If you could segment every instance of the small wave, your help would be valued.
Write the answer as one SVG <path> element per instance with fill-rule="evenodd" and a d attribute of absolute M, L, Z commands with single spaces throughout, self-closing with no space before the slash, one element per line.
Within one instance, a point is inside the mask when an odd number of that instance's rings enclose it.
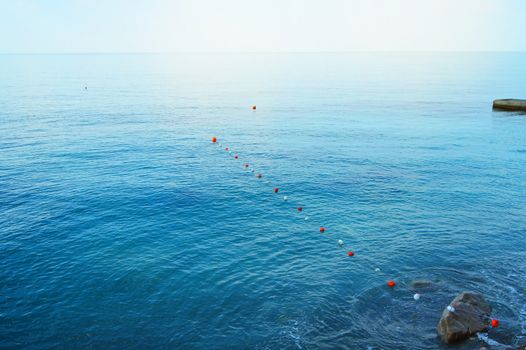
<path fill-rule="evenodd" d="M 483 333 L 477 333 L 477 335 L 478 339 L 484 342 L 489 345 L 498 349 L 505 349 L 509 348 L 509 347 L 494 340 L 490 338 L 489 337 L 487 334 Z"/>

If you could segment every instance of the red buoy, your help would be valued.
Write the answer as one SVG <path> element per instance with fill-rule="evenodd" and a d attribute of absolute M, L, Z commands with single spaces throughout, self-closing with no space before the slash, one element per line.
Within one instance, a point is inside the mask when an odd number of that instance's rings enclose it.
<path fill-rule="evenodd" d="M 245 164 L 245 168 L 248 168 L 249 166 L 249 164 Z"/>
<path fill-rule="evenodd" d="M 252 110 L 256 110 L 256 105 L 253 105 L 252 108 Z"/>
<path fill-rule="evenodd" d="M 262 174 L 260 173 L 258 173 L 257 176 L 258 178 L 262 178 Z"/>
<path fill-rule="evenodd" d="M 274 192 L 277 193 L 279 192 L 279 188 L 275 187 L 277 188 L 274 188 Z"/>
<path fill-rule="evenodd" d="M 499 320 L 495 319 L 492 319 L 491 321 L 491 325 L 493 328 L 497 328 L 499 325 Z"/>
<path fill-rule="evenodd" d="M 234 158 L 237 159 L 238 159 L 238 155 L 235 155 Z"/>
<path fill-rule="evenodd" d="M 229 148 L 227 147 L 224 149 L 227 151 L 229 151 Z"/>
<path fill-rule="evenodd" d="M 212 137 L 212 142 L 215 143 L 217 142 L 217 138 L 216 137 Z"/>
<path fill-rule="evenodd" d="M 301 212 L 303 208 L 301 207 L 299 207 L 297 208 L 298 212 Z"/>
<path fill-rule="evenodd" d="M 395 287 L 396 284 L 395 281 L 391 280 L 389 281 L 388 281 L 387 285 L 389 285 L 387 286 L 391 288 Z"/>
<path fill-rule="evenodd" d="M 325 228 L 324 227 L 320 227 L 320 232 L 323 233 L 325 232 Z"/>
<path fill-rule="evenodd" d="M 354 252 L 353 251 L 349 251 L 348 254 L 349 257 L 353 257 L 354 256 Z"/>

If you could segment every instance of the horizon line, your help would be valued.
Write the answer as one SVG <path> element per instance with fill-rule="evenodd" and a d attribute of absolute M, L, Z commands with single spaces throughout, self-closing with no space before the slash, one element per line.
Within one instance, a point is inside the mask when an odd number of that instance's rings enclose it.
<path fill-rule="evenodd" d="M 267 51 L 241 51 L 216 51 L 213 50 L 209 51 L 91 51 L 53 52 L 0 52 L 0 55 L 112 55 L 141 54 L 145 55 L 166 54 L 318 54 L 327 53 L 331 54 L 344 53 L 526 53 L 526 50 L 342 50 L 320 51 L 299 50 L 297 51 L 275 51 L 271 50 Z"/>

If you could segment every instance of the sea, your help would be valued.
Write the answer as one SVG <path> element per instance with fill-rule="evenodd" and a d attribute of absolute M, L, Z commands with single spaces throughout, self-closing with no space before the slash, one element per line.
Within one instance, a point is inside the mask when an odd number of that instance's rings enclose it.
<path fill-rule="evenodd" d="M 526 343 L 526 113 L 491 110 L 494 98 L 526 98 L 526 53 L 421 53 L 201 53 L 155 54 L 0 54 L 0 349 L 449 349 L 437 335 L 436 326 L 445 307 L 462 291 L 480 292 L 493 307 L 491 317 L 500 320 L 500 326 L 453 349 L 505 348 Z"/>

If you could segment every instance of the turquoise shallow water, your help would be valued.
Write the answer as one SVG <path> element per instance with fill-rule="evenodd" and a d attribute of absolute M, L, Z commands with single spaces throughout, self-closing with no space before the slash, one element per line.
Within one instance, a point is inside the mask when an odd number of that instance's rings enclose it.
<path fill-rule="evenodd" d="M 493 98 L 526 97 L 526 54 L 355 54 L 48 55 L 2 55 L 0 64 L 0 349 L 248 349 L 434 349 L 443 347 L 436 338 L 435 327 L 442 310 L 457 293 L 466 289 L 482 292 L 492 304 L 502 327 L 490 331 L 490 338 L 503 344 L 518 344 L 526 339 L 526 114 L 491 111 Z M 410 283 L 416 279 L 434 280 L 434 287 L 420 291 L 423 297 L 415 303 Z M 264 175 L 260 181 L 242 166 L 247 162 Z M 473 339 L 460 348 L 479 349 L 482 343 Z M 387 279 L 397 280 L 396 289 L 386 288 Z M 215 134 L 222 147 L 210 143 Z M 321 225 L 328 229 L 323 236 L 317 231 Z M 357 254 L 350 259 L 346 254 L 350 248 Z"/>

